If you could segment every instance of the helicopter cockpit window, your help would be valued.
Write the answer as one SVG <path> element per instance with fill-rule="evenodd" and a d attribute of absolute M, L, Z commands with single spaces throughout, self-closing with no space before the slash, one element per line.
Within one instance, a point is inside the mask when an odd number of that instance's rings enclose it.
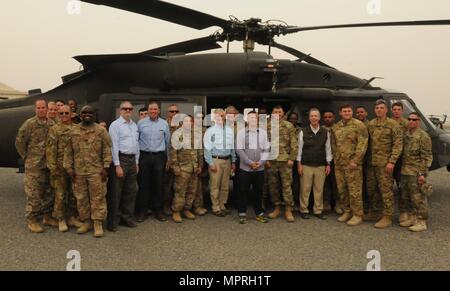
<path fill-rule="evenodd" d="M 403 104 L 404 110 L 404 117 L 407 118 L 410 113 L 413 112 L 417 111 L 414 107 L 408 100 L 404 99 L 390 99 L 391 105 L 397 102 L 401 102 Z M 435 125 L 432 122 L 422 115 L 421 118 L 421 128 L 426 131 L 431 127 L 431 128 L 435 129 Z"/>

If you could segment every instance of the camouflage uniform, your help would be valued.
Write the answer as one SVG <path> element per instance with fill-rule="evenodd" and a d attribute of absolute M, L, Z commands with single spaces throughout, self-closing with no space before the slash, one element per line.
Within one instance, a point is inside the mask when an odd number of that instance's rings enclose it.
<path fill-rule="evenodd" d="M 172 167 L 167 171 L 165 172 L 164 179 L 164 195 L 163 200 L 164 198 L 163 204 L 164 202 L 164 208 L 170 208 L 174 195 L 174 178 L 175 178 Z M 169 126 L 170 136 L 172 136 L 174 132 L 178 127 L 176 126 L 172 126 L 170 121 L 168 121 Z"/>
<path fill-rule="evenodd" d="M 61 123 L 59 123 L 50 128 L 48 135 L 46 147 L 47 167 L 50 171 L 50 181 L 55 194 L 53 217 L 60 220 L 76 215 L 76 200 L 72 191 L 72 185 L 70 177 L 64 169 L 63 165 L 64 153 L 65 149 L 68 145 L 69 137 L 69 133 L 73 125 L 68 125 Z"/>
<path fill-rule="evenodd" d="M 402 152 L 403 140 L 403 132 L 397 122 L 392 119 L 388 118 L 385 120 L 372 119 L 369 123 L 368 129 L 370 137 L 370 153 L 367 177 L 367 184 L 370 203 L 370 210 L 375 213 L 380 213 L 381 209 L 384 216 L 393 216 L 393 186 L 394 180 L 392 174 L 386 173 L 386 165 L 389 163 L 395 164 Z"/>
<path fill-rule="evenodd" d="M 398 188 L 398 201 L 399 209 L 400 213 L 404 213 L 409 212 L 409 208 L 410 204 L 409 202 L 402 199 L 401 188 L 401 176 L 402 160 L 402 156 L 400 156 L 395 165 L 394 173 L 394 177 L 396 184 Z M 405 134 L 408 130 L 408 120 L 402 117 L 395 121 L 399 124 L 403 132 L 403 139 L 405 135 Z"/>
<path fill-rule="evenodd" d="M 426 132 L 419 128 L 412 133 L 408 131 L 405 133 L 403 159 L 401 174 L 402 195 L 401 199 L 406 205 L 410 213 L 414 213 L 417 217 L 417 218 L 426 220 L 428 217 L 428 207 L 427 196 L 421 193 L 418 183 L 418 178 L 419 174 L 426 175 L 433 159 L 432 152 L 432 146 L 430 137 Z"/>
<path fill-rule="evenodd" d="M 363 200 L 364 212 L 368 212 L 370 203 L 368 194 L 367 185 L 368 162 L 370 154 L 370 144 L 368 143 L 367 149 L 366 153 L 364 157 L 363 170 L 363 196 Z M 366 120 L 362 123 L 366 126 L 366 130 L 368 130 L 368 126 L 369 122 L 370 121 Z"/>
<path fill-rule="evenodd" d="M 282 191 L 285 204 L 287 206 L 293 207 L 294 205 L 292 190 L 292 169 L 288 164 L 288 160 L 295 161 L 298 153 L 298 137 L 295 128 L 291 123 L 284 119 L 279 120 L 279 135 L 277 139 L 271 137 L 271 126 L 269 122 L 267 126 L 269 139 L 271 140 L 271 145 L 272 149 L 278 146 L 278 157 L 274 160 L 270 161 L 270 166 L 267 170 L 268 174 L 268 179 L 269 189 L 272 201 L 275 206 L 280 206 L 281 204 L 280 190 Z M 280 185 L 280 180 L 281 182 L 281 188 Z"/>
<path fill-rule="evenodd" d="M 201 161 L 203 165 L 202 170 L 198 177 L 196 191 L 194 199 L 193 204 L 194 209 L 203 208 L 204 208 L 204 193 L 208 186 L 208 168 L 207 163 L 204 163 L 203 156 L 203 150 L 201 154 L 202 156 Z M 207 128 L 203 126 L 202 129 L 202 141 Z"/>
<path fill-rule="evenodd" d="M 199 180 L 196 171 L 203 168 L 203 149 L 194 149 L 194 133 L 192 130 L 191 135 L 191 149 L 174 149 L 172 146 L 169 153 L 171 167 L 174 173 L 180 173 L 179 176 L 175 175 L 174 182 L 174 197 L 172 205 L 172 210 L 175 212 L 180 212 L 184 210 L 191 210 L 194 199 L 196 194 L 198 181 Z M 180 144 L 182 141 L 182 136 L 180 136 Z"/>
<path fill-rule="evenodd" d="M 49 175 L 46 166 L 45 145 L 49 129 L 53 125 L 53 121 L 41 121 L 36 117 L 32 117 L 24 122 L 18 132 L 15 143 L 17 151 L 20 156 L 25 162 L 25 170 L 24 187 L 27 198 L 26 213 L 26 217 L 30 219 L 35 217 L 42 213 L 47 214 L 52 213 L 54 198 L 51 191 L 46 191 L 49 186 Z"/>
<path fill-rule="evenodd" d="M 68 145 L 65 150 L 63 165 L 65 170 L 70 174 L 74 173 L 77 176 L 73 182 L 73 190 L 77 201 L 77 205 L 80 220 L 85 221 L 89 219 L 96 220 L 104 220 L 107 214 L 106 195 L 106 181 L 102 181 L 101 175 L 102 169 L 108 169 L 112 161 L 112 156 L 111 151 L 112 143 L 109 135 L 106 129 L 95 123 L 89 126 L 85 126 L 81 123 L 73 127 L 69 134 L 69 138 Z"/>
<path fill-rule="evenodd" d="M 335 165 L 335 171 L 337 186 L 339 194 L 341 206 L 345 212 L 352 212 L 354 215 L 362 217 L 363 213 L 362 185 L 363 183 L 363 169 L 364 157 L 367 149 L 368 139 L 368 134 L 366 126 L 359 120 L 353 118 L 347 122 L 339 121 L 332 129 L 332 146 Z M 357 163 L 357 169 L 353 170 L 349 168 L 351 162 Z"/>

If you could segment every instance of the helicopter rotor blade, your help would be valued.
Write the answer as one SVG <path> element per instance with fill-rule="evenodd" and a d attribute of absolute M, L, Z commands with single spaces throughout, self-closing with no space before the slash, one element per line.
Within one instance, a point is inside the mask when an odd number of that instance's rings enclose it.
<path fill-rule="evenodd" d="M 81 0 L 81 1 L 97 5 L 103 5 L 123 10 L 164 20 L 170 22 L 189 27 L 200 30 L 212 26 L 218 26 L 224 28 L 229 27 L 229 21 L 204 13 L 194 10 L 166 2 L 153 0 L 101 0 Z"/>
<path fill-rule="evenodd" d="M 208 50 L 220 48 L 222 47 L 218 44 L 217 44 L 215 36 L 209 36 L 207 37 L 199 38 L 177 43 L 172 44 L 165 46 L 149 50 L 142 52 L 142 54 L 149 55 L 163 55 L 169 53 L 181 52 L 182 53 L 190 53 Z"/>
<path fill-rule="evenodd" d="M 322 26 L 300 27 L 290 27 L 286 28 L 286 34 L 299 32 L 303 31 L 320 30 L 324 29 L 345 28 L 368 27 L 372 27 L 395 26 L 418 26 L 441 25 L 450 25 L 450 20 L 424 20 L 422 21 L 413 21 L 391 22 L 365 23 L 353 24 L 329 25 Z"/>
<path fill-rule="evenodd" d="M 282 50 L 303 60 L 308 63 L 326 67 L 334 69 L 334 68 L 312 57 L 293 48 L 288 46 L 283 45 L 274 41 L 273 40 L 272 45 L 272 46 Z"/>

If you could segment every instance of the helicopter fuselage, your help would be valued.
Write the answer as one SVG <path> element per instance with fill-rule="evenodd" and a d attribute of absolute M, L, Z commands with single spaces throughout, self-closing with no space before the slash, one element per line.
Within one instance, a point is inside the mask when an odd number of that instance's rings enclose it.
<path fill-rule="evenodd" d="M 139 57 L 139 60 L 122 60 L 91 58 L 83 59 L 84 70 L 63 78 L 64 83 L 48 92 L 15 100 L 0 101 L 0 120 L 4 126 L 3 141 L 0 145 L 0 167 L 17 167 L 18 157 L 14 145 L 17 130 L 25 120 L 34 115 L 34 102 L 38 99 L 54 100 L 58 99 L 67 101 L 73 99 L 81 106 L 89 104 L 96 108 L 97 118 L 110 123 L 117 117 L 117 107 L 121 100 L 129 100 L 143 107 L 150 100 L 160 102 L 163 108 L 169 104 L 175 103 L 188 112 L 193 105 L 202 106 L 205 114 L 213 108 L 222 107 L 231 104 L 243 112 L 246 108 L 271 107 L 281 103 L 288 110 L 297 112 L 301 118 L 311 106 L 336 111 L 342 103 L 349 103 L 355 106 L 363 104 L 370 110 L 375 100 L 381 98 L 391 101 L 403 101 L 409 111 L 419 111 L 413 101 L 404 93 L 373 87 L 367 81 L 331 68 L 296 61 L 275 59 L 266 53 L 256 52 L 230 53 L 191 55 L 171 55 L 163 57 Z M 433 139 L 433 170 L 450 164 L 450 135 L 437 128 L 421 113 L 422 125 Z"/>

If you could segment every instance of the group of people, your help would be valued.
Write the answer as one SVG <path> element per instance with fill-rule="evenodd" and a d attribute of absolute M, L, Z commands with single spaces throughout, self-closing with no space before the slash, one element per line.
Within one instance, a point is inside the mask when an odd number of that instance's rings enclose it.
<path fill-rule="evenodd" d="M 120 117 L 107 126 L 95 122 L 94 109 L 88 105 L 83 107 L 78 116 L 76 106 L 65 105 L 64 101 L 48 102 L 39 99 L 35 103 L 35 116 L 27 120 L 20 128 L 16 140 L 17 151 L 25 163 L 26 218 L 29 230 L 36 233 L 45 231 L 39 220 L 46 225 L 56 227 L 63 233 L 73 225 L 81 235 L 93 229 L 95 238 L 104 236 L 103 225 L 105 221 L 109 231 L 116 232 L 119 226 L 136 227 L 136 222 L 143 222 L 152 214 L 158 221 L 166 221 L 169 215 L 175 223 L 205 215 L 204 193 L 209 193 L 212 214 L 221 218 L 230 214 L 230 200 L 236 200 L 239 223 L 247 224 L 247 206 L 251 199 L 257 222 L 265 223 L 280 216 L 284 205 L 284 218 L 289 222 L 295 222 L 294 210 L 298 210 L 302 219 L 310 219 L 310 208 L 316 218 L 326 220 L 324 212 L 334 210 L 340 215 L 338 221 L 354 227 L 365 221 L 376 221 L 375 228 L 386 228 L 393 225 L 394 203 L 394 179 L 399 187 L 399 224 L 413 231 L 427 230 L 428 207 L 425 186 L 429 185 L 426 180 L 432 157 L 430 136 L 420 128 L 420 115 L 414 111 L 404 118 L 402 102 L 392 104 L 392 119 L 387 116 L 389 109 L 387 101 L 379 99 L 374 106 L 375 118 L 369 122 L 367 108 L 355 107 L 355 118 L 352 105 L 344 104 L 339 109 L 340 121 L 336 122 L 334 111 L 321 112 L 316 108 L 308 109 L 309 123 L 303 127 L 298 127 L 298 113 L 292 112 L 286 116 L 283 106 L 275 106 L 269 116 L 264 108 L 246 113 L 246 123 L 234 106 L 214 110 L 212 126 L 207 127 L 202 112 L 196 112 L 193 116 L 180 113 L 177 104 L 168 106 L 167 120 L 162 119 L 159 104 L 153 101 L 139 111 L 139 123 L 132 121 L 134 108 L 132 102 L 124 101 L 120 104 Z M 274 209 L 266 215 L 268 196 Z M 230 192 L 230 179 L 234 181 Z"/>

